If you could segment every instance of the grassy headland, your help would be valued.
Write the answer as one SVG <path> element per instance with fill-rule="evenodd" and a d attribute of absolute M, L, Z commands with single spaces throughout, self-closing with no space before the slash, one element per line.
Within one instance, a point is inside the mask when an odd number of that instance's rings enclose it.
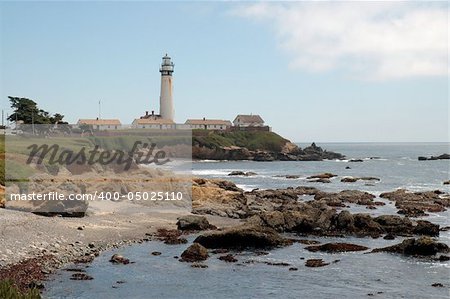
<path fill-rule="evenodd" d="M 254 151 L 258 150 L 267 151 L 279 152 L 289 140 L 288 140 L 273 132 L 261 131 L 245 131 L 223 132 L 199 130 L 193 130 L 193 146 L 201 146 L 213 149 L 214 148 L 237 146 L 246 148 L 249 150 Z"/>

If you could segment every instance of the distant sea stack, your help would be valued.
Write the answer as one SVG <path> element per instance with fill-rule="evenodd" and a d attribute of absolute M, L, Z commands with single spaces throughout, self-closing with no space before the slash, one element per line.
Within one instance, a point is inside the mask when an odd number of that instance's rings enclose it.
<path fill-rule="evenodd" d="M 294 144 L 288 140 L 273 132 L 261 131 L 233 131 L 223 132 L 211 131 L 207 133 L 193 131 L 193 144 L 192 153 L 193 159 L 200 160 L 242 160 L 265 161 L 316 161 L 340 159 L 344 159 L 345 155 L 324 150 L 314 143 L 303 149 Z"/>
<path fill-rule="evenodd" d="M 450 154 L 444 154 L 437 156 L 433 156 L 429 157 L 419 156 L 418 159 L 419 161 L 434 160 L 441 160 L 450 159 Z"/>

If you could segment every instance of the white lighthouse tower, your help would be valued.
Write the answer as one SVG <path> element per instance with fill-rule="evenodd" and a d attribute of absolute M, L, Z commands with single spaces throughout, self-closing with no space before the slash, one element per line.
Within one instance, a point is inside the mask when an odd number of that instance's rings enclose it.
<path fill-rule="evenodd" d="M 160 104 L 160 114 L 161 118 L 173 121 L 174 119 L 173 94 L 172 74 L 174 70 L 174 65 L 172 61 L 171 63 L 171 58 L 167 54 L 161 59 L 163 60 L 160 68 L 161 76 Z"/>

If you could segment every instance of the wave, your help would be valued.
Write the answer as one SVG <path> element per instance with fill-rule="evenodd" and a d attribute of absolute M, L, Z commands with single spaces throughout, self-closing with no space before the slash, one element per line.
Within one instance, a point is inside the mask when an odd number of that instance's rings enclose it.
<path fill-rule="evenodd" d="M 228 174 L 233 170 L 227 170 L 209 169 L 202 169 L 200 170 L 192 170 L 192 174 L 195 175 L 216 176 L 228 176 Z"/>
<path fill-rule="evenodd" d="M 236 184 L 236 185 L 237 187 L 243 189 L 245 191 L 251 191 L 259 187 L 255 185 L 238 184 Z M 258 189 L 262 190 L 261 188 Z"/>

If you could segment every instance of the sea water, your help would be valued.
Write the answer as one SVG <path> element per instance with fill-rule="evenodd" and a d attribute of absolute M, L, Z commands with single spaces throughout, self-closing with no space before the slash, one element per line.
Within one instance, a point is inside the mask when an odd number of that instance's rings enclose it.
<path fill-rule="evenodd" d="M 86 270 L 87 274 L 95 278 L 90 281 L 70 281 L 71 272 L 60 270 L 46 284 L 45 298 L 345 298 L 366 298 L 370 295 L 376 298 L 449 298 L 450 274 L 450 262 L 436 262 L 431 260 L 386 253 L 365 254 L 360 252 L 346 253 L 313 253 L 304 249 L 305 245 L 297 243 L 287 247 L 271 250 L 268 255 L 258 256 L 251 252 L 235 252 L 238 263 L 227 263 L 217 259 L 218 255 L 212 255 L 205 263 L 209 268 L 193 268 L 177 259 L 188 245 L 168 245 L 153 241 L 102 253 Z M 350 159 L 363 159 L 363 162 L 333 161 L 299 162 L 200 161 L 193 164 L 193 172 L 195 176 L 232 180 L 245 190 L 305 186 L 314 186 L 325 191 L 338 191 L 346 189 L 357 189 L 376 194 L 401 188 L 415 191 L 440 190 L 449 191 L 448 185 L 444 186 L 442 181 L 449 180 L 449 160 L 429 161 L 418 161 L 417 157 L 450 153 L 450 145 L 446 143 L 422 143 L 374 144 L 368 143 L 336 144 L 320 144 L 323 148 L 345 154 Z M 402 242 L 402 237 L 393 240 L 347 237 L 343 238 L 307 238 L 325 242 L 349 242 L 373 248 L 388 246 Z M 386 205 L 374 210 L 368 210 L 363 206 L 352 205 L 349 211 L 369 213 L 373 215 L 396 213 L 394 205 L 386 201 Z M 329 172 L 339 175 L 328 184 L 307 182 L 306 176 Z M 342 176 L 371 176 L 380 178 L 379 182 L 340 183 Z M 450 225 L 449 215 L 448 211 L 440 213 L 433 213 L 425 219 L 444 226 Z M 121 253 L 135 263 L 127 265 L 113 265 L 107 261 L 113 253 Z M 305 259 L 320 258 L 331 265 L 319 268 L 309 268 L 304 266 Z M 256 172 L 256 176 L 242 177 L 227 176 L 233 170 Z M 439 240 L 450 245 L 450 232 L 441 232 Z M 285 262 L 291 266 L 278 266 L 268 265 L 263 262 Z M 298 175 L 299 179 L 285 179 L 284 175 Z M 432 283 L 442 283 L 445 287 L 432 287 Z M 159 257 L 150 254 L 154 251 L 163 252 Z M 189 236 L 189 242 L 193 240 L 196 236 Z M 298 271 L 288 271 L 292 267 Z"/>

